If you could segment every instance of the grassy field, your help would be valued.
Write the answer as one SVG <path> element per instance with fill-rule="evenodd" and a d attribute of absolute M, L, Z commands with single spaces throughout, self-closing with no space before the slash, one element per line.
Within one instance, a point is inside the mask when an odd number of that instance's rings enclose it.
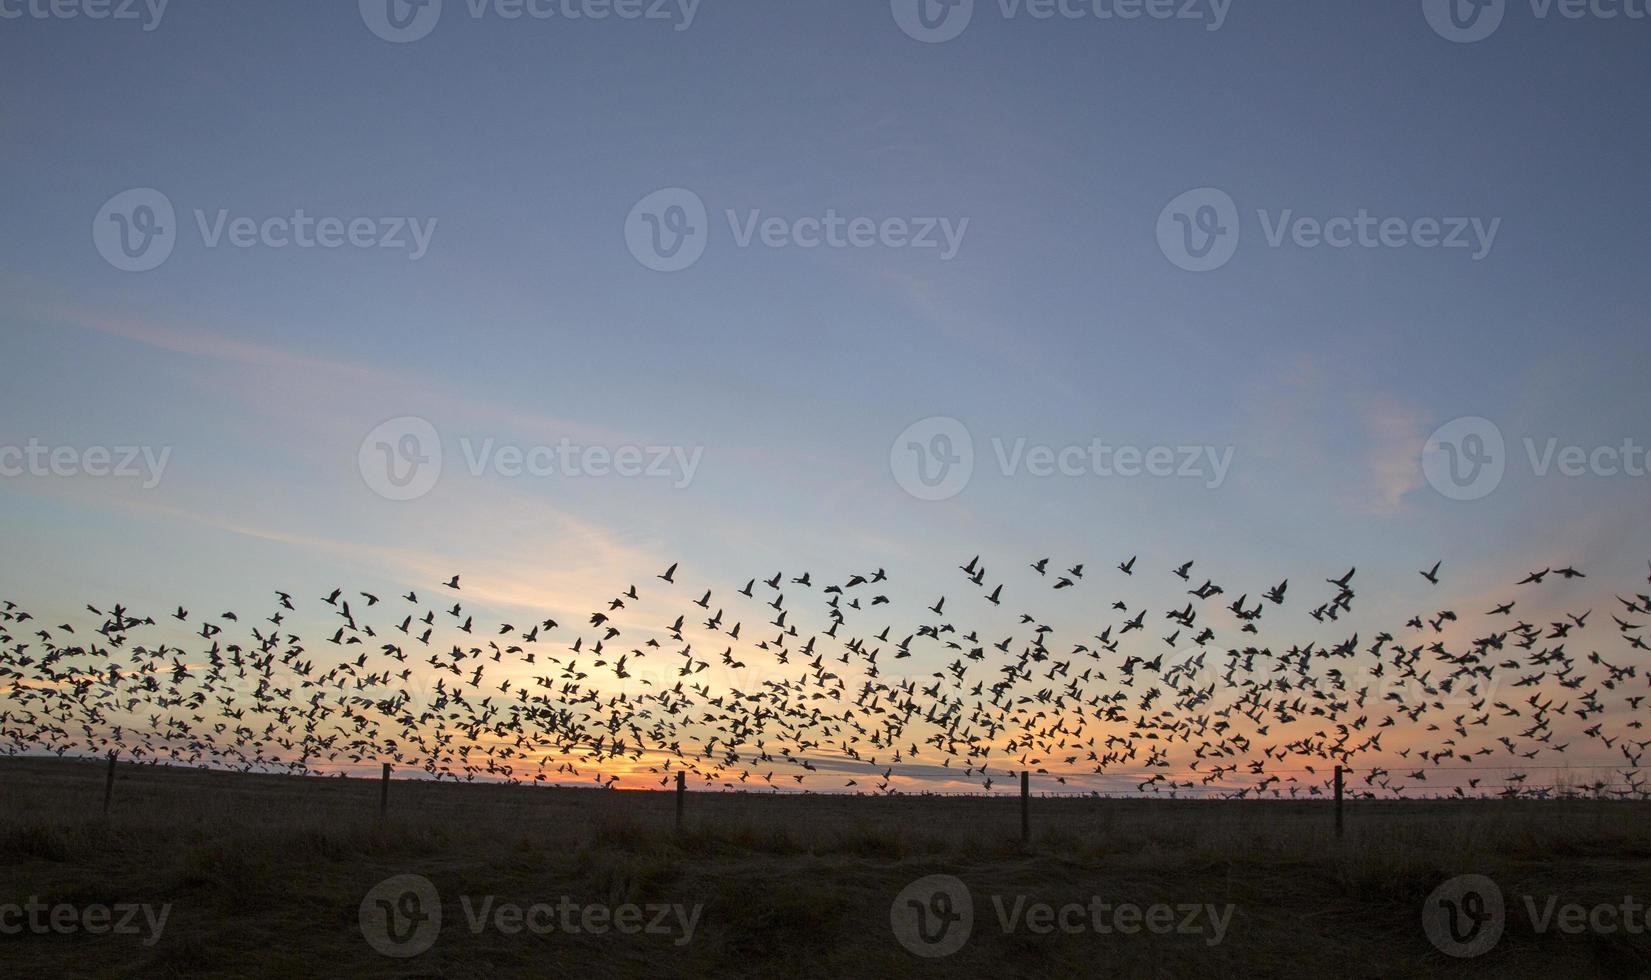
<path fill-rule="evenodd" d="M 672 794 L 394 781 L 387 820 L 378 821 L 379 783 L 120 766 L 110 818 L 101 817 L 104 767 L 84 761 L 0 758 L 0 929 L 25 921 L 6 906 L 146 906 L 120 935 L 23 926 L 0 935 L 0 976 L 398 976 L 1022 976 L 1351 975 L 1639 976 L 1651 974 L 1651 937 L 1640 931 L 1538 929 L 1527 910 L 1651 899 L 1651 806 L 1626 802 L 1564 801 L 1350 802 L 1344 840 L 1336 841 L 1328 803 L 1033 799 L 1031 843 L 1020 843 L 1018 799 L 689 794 L 684 833 L 675 834 Z M 1422 928 L 1423 903 L 1444 880 L 1468 872 L 1493 878 L 1505 896 L 1506 930 L 1494 948 L 1470 960 L 1437 951 Z M 974 911 L 961 946 L 947 956 L 919 957 L 900 941 L 890 914 L 906 886 L 936 874 L 956 877 Z M 374 889 L 405 874 L 428 880 L 441 912 L 440 930 L 417 934 L 402 882 Z M 434 940 L 409 958 L 381 953 L 385 907 L 407 912 L 390 937 Z M 1141 906 L 1163 931 L 1094 931 L 1139 922 L 1114 911 L 1121 902 Z M 1037 904 L 1069 909 L 1044 933 Z M 920 887 L 933 926 L 946 909 Z M 363 903 L 382 910 L 364 926 Z"/>

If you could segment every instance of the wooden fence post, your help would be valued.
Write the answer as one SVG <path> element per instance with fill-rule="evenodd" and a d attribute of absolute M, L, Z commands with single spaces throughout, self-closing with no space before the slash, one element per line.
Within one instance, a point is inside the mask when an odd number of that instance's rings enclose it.
<path fill-rule="evenodd" d="M 382 821 L 387 815 L 388 796 L 392 767 L 390 763 L 384 763 L 382 770 L 380 809 L 380 820 Z"/>
<path fill-rule="evenodd" d="M 1335 768 L 1334 775 L 1335 832 L 1338 840 L 1342 838 L 1344 831 L 1343 801 L 1344 771 L 1342 766 L 1338 764 Z"/>
<path fill-rule="evenodd" d="M 676 774 L 675 813 L 675 831 L 679 836 L 683 830 L 684 811 L 686 790 L 685 771 L 679 770 Z"/>
<path fill-rule="evenodd" d="M 1020 775 L 1021 817 L 1021 837 L 1023 844 L 1029 842 L 1030 833 L 1029 820 L 1029 772 L 1023 770 Z"/>
<path fill-rule="evenodd" d="M 103 814 L 106 819 L 110 813 L 116 770 L 118 751 L 112 751 L 109 755 L 107 768 L 103 806 Z"/>

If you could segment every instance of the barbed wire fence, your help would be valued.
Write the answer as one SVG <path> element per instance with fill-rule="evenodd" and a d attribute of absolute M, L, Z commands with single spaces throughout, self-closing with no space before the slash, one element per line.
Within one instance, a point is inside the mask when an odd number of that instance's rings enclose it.
<path fill-rule="evenodd" d="M 1324 804 L 1331 810 L 1336 838 L 1344 837 L 1347 810 L 1368 804 L 1493 802 L 1499 800 L 1629 802 L 1651 802 L 1651 782 L 1632 778 L 1646 768 L 1595 764 L 1574 765 L 1464 766 L 1400 774 L 1403 784 L 1397 788 L 1385 780 L 1395 774 L 1388 766 L 1330 767 L 1328 773 L 1315 769 L 1271 769 L 1231 775 L 1266 776 L 1266 781 L 1228 788 L 1215 789 L 1187 794 L 1176 792 L 1033 789 L 1032 779 L 1061 780 L 1086 777 L 1020 770 L 1007 782 L 1018 794 L 984 792 L 898 791 L 874 793 L 820 793 L 809 790 L 713 789 L 690 790 L 686 771 L 677 768 L 669 792 L 674 798 L 674 833 L 683 834 L 690 811 L 690 795 L 873 798 L 897 797 L 1010 800 L 1018 796 L 1021 841 L 1031 841 L 1033 799 L 1072 801 L 1099 800 L 1196 804 L 1240 801 Z M 119 752 L 109 752 L 105 758 L 100 816 L 108 821 L 114 812 L 117 774 L 122 760 Z M 378 794 L 377 818 L 381 825 L 390 818 L 395 766 L 382 762 L 377 770 Z M 255 776 L 260 774 L 205 766 L 185 766 L 162 761 L 127 762 L 126 766 L 165 769 L 205 770 L 233 776 Z M 515 786 L 603 792 L 594 788 L 518 781 L 491 780 L 478 785 Z M 1269 789 L 1267 781 L 1306 775 L 1320 781 Z M 297 779 L 364 778 L 342 774 L 288 774 Z M 1531 773 L 1564 774 L 1543 785 L 1522 777 Z M 1093 774 L 1110 778 L 1139 778 L 1149 772 Z M 399 782 L 434 783 L 438 781 L 411 777 Z M 1428 782 L 1426 791 L 1412 782 Z M 91 762 L 90 757 L 70 757 Z"/>

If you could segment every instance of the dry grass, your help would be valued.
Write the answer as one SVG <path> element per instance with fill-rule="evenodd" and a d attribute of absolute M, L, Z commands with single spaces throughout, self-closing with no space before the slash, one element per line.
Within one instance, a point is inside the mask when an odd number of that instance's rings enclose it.
<path fill-rule="evenodd" d="M 1295 974 L 1386 976 L 1474 973 L 1628 976 L 1651 972 L 1651 936 L 1536 934 L 1518 913 L 1495 951 L 1469 963 L 1450 960 L 1430 947 L 1419 925 L 1423 899 L 1442 879 L 1468 871 L 1498 880 L 1512 908 L 1526 893 L 1588 903 L 1651 895 L 1651 806 L 1606 801 L 1350 802 L 1346 838 L 1337 842 L 1326 803 L 1034 799 L 1031 843 L 1020 843 L 1018 801 L 1011 798 L 921 797 L 885 798 L 691 793 L 684 834 L 673 833 L 674 800 L 666 793 L 395 782 L 388 821 L 379 824 L 377 783 L 121 767 L 111 819 L 101 819 L 102 767 L 62 760 L 3 759 L 0 767 L 0 903 L 172 903 L 166 931 L 152 948 L 132 938 L 24 934 L 0 938 L 0 976 L 607 976 L 1086 975 Z M 1047 902 L 1232 903 L 1237 907 L 1224 942 L 1210 948 L 1200 937 L 1003 934 L 988 901 L 993 894 Z M 460 894 L 529 904 L 569 896 L 580 903 L 704 903 L 694 941 L 679 947 L 666 937 L 470 933 L 458 908 Z M 906 883 L 933 872 L 957 875 L 976 897 L 975 935 L 956 956 L 930 962 L 910 955 L 891 936 L 889 905 Z M 424 875 L 441 891 L 447 921 L 433 949 L 409 962 L 380 956 L 363 940 L 356 914 L 372 885 L 402 872 Z"/>

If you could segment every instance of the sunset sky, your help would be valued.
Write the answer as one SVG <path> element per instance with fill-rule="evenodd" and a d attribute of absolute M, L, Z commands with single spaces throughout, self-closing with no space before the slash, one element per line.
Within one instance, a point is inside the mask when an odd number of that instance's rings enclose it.
<path fill-rule="evenodd" d="M 1117 597 L 1152 608 L 1150 644 L 1188 586 L 1167 572 L 1189 558 L 1236 597 L 1289 577 L 1302 594 L 1267 622 L 1274 643 L 1366 637 L 1448 600 L 1477 615 L 1510 598 L 1526 571 L 1574 564 L 1590 576 L 1522 599 L 1518 614 L 1539 624 L 1646 589 L 1650 227 L 1643 114 L 1651 20 L 1567 18 L 1512 1 L 1492 36 L 1462 44 L 1431 28 L 1421 3 L 1237 2 L 1213 21 L 1032 16 L 1023 6 L 980 0 L 961 35 L 937 44 L 908 35 L 891 3 L 703 3 L 679 20 L 504 17 L 494 7 L 449 0 L 429 35 L 400 44 L 377 35 L 355 2 L 171 3 L 158 22 L 0 18 L 0 336 L 0 447 L 145 447 L 167 463 L 158 480 L 16 471 L 0 474 L 0 593 L 57 622 L 92 602 L 261 611 L 277 587 L 313 599 L 336 587 L 424 593 L 462 572 L 468 601 L 495 619 L 579 618 L 678 560 L 686 583 L 731 594 L 750 577 L 810 570 L 822 583 L 886 566 L 907 626 L 940 594 L 988 619 L 955 568 L 976 554 L 1077 639 L 1102 628 Z M 1003 472 L 1016 445 L 1190 447 L 1231 456 L 1224 478 Z M 1452 500 L 1427 480 L 1422 455 L 1434 430 L 1461 417 L 1486 418 L 1505 439 L 1505 477 L 1480 499 Z M 669 452 L 670 476 L 470 474 L 478 446 L 553 447 Z M 235 247 L 213 222 L 295 216 L 427 230 L 427 247 Z M 934 417 L 957 420 L 973 442 L 973 477 L 952 497 L 922 500 L 901 485 L 902 432 Z M 1211 272 L 1182 269 L 1160 238 L 1172 201 L 1208 187 L 1236 203 L 1238 250 Z M 672 187 L 690 190 L 706 207 L 704 254 L 681 271 L 657 271 L 635 253 L 638 202 Z M 157 190 L 175 208 L 174 249 L 155 269 L 128 272 L 106 257 L 109 201 L 131 189 Z M 370 472 L 378 426 L 410 416 L 430 423 L 442 448 L 440 479 L 416 500 L 386 500 Z M 758 221 L 934 225 L 939 247 L 766 245 Z M 1361 215 L 1407 228 L 1404 247 L 1313 247 L 1278 223 Z M 1640 473 L 1535 473 L 1533 449 L 1638 447 Z M 1322 581 L 1359 566 L 1357 619 L 1326 630 L 1305 615 Z M 1091 568 L 1080 590 L 1051 601 L 1025 565 L 1043 556 Z M 1419 247 L 1428 223 L 1458 220 L 1470 247 Z M 934 652 L 904 663 L 921 679 L 949 659 Z M 1112 566 L 1137 553 L 1141 571 L 1125 583 Z M 1437 591 L 1415 573 L 1444 560 Z M 1596 642 L 1626 659 L 1608 623 Z"/>

